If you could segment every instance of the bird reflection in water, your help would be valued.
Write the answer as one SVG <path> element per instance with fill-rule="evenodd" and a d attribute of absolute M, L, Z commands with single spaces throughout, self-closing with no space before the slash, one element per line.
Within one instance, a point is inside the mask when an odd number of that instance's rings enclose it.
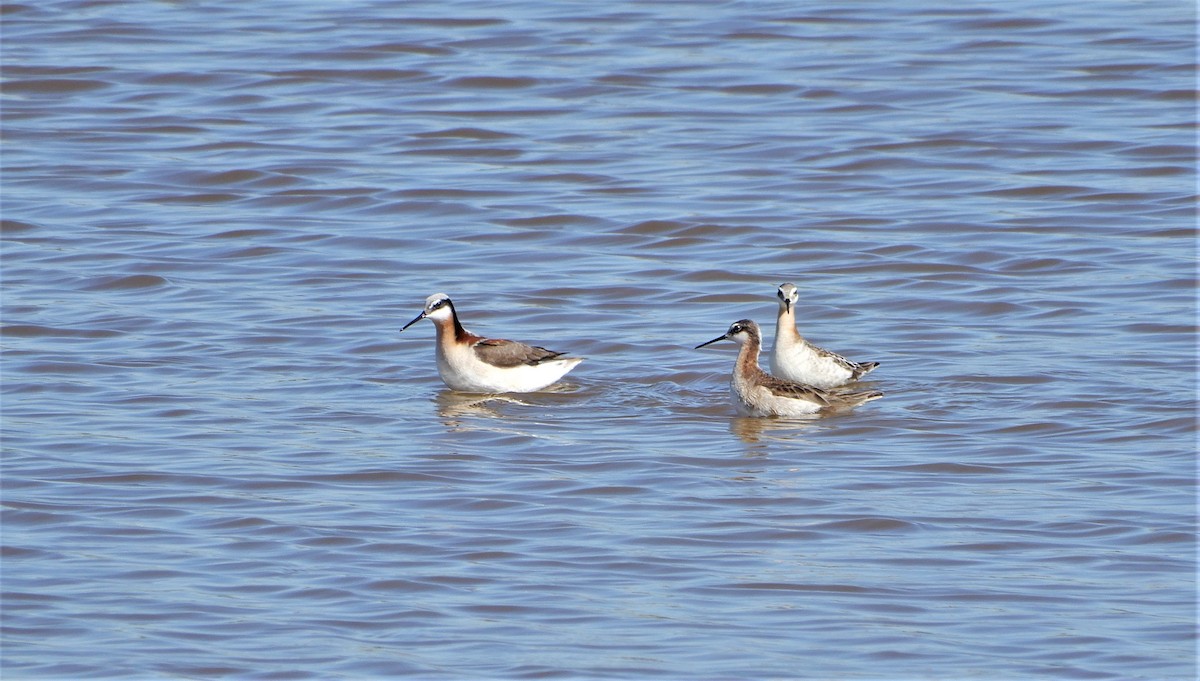
<path fill-rule="evenodd" d="M 508 395 L 491 395 L 469 394 L 444 389 L 436 396 L 436 410 L 448 432 L 464 433 L 471 432 L 543 440 L 566 442 L 570 439 L 554 434 L 550 434 L 536 428 L 531 430 L 522 427 L 536 424 L 536 419 L 531 421 L 529 415 L 506 413 L 507 407 L 546 407 L 540 400 L 528 401 Z"/>
<path fill-rule="evenodd" d="M 787 419 L 748 417 L 735 417 L 730 420 L 730 432 L 737 436 L 747 445 L 755 446 L 756 451 L 748 452 L 755 454 L 765 453 L 756 450 L 769 443 L 775 441 L 791 441 L 819 425 L 819 418 L 791 418 Z"/>
<path fill-rule="evenodd" d="M 462 426 L 456 420 L 468 417 L 503 418 L 503 413 L 498 409 L 504 402 L 524 406 L 531 406 L 526 401 L 505 395 L 486 395 L 462 393 L 450 390 L 443 390 L 438 393 L 436 400 L 438 416 L 447 420 L 447 425 L 456 428 Z"/>

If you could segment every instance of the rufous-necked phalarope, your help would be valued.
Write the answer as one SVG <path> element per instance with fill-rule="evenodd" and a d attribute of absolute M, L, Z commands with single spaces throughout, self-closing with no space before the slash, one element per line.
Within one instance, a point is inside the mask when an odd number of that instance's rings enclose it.
<path fill-rule="evenodd" d="M 782 283 L 777 290 L 779 305 L 774 342 L 769 360 L 772 373 L 781 378 L 825 389 L 836 387 L 857 380 L 877 367 L 879 362 L 857 363 L 808 342 L 796 329 L 795 305 L 799 298 L 797 289 L 792 283 Z"/>
<path fill-rule="evenodd" d="M 466 331 L 461 324 L 450 299 L 445 293 L 437 293 L 426 298 L 424 311 L 403 327 L 401 331 L 425 318 L 429 318 L 436 327 L 436 353 L 439 375 L 447 386 L 456 391 L 474 393 L 534 392 L 551 385 L 576 366 L 584 358 L 564 357 L 563 353 L 504 339 L 487 339 Z"/>
<path fill-rule="evenodd" d="M 739 413 L 746 416 L 802 416 L 823 415 L 855 406 L 882 397 L 884 393 L 876 391 L 828 391 L 813 386 L 778 378 L 763 371 L 757 363 L 761 347 L 761 335 L 758 325 L 751 320 L 743 319 L 732 324 L 724 335 L 696 346 L 700 348 L 727 339 L 739 343 L 741 347 L 730 381 L 731 398 Z"/>

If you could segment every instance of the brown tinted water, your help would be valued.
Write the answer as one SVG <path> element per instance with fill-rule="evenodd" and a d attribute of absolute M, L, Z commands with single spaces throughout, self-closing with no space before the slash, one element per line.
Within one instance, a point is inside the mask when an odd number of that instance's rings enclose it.
<path fill-rule="evenodd" d="M 1182 2 L 844 3 L 449 3 L 8 3 L 3 12 L 3 670 L 5 678 L 867 678 L 1191 678 L 1195 673 L 1195 244 L 1193 6 Z M 869 384 L 888 396 L 843 416 L 802 424 L 734 417 L 726 387 L 733 347 L 690 348 L 749 316 L 773 332 L 776 285 L 797 283 L 801 332 L 852 359 L 881 361 Z M 437 378 L 428 323 L 397 333 L 435 290 L 452 294 L 468 328 L 588 357 L 555 392 L 483 401 L 446 392 Z"/>

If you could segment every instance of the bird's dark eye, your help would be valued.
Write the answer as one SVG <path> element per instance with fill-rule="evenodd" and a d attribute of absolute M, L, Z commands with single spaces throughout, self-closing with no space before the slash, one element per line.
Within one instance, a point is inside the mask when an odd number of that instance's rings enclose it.
<path fill-rule="evenodd" d="M 445 306 L 448 302 L 448 299 L 441 299 L 434 302 L 430 307 L 431 310 L 438 309 Z"/>
<path fill-rule="evenodd" d="M 735 324 L 731 329 L 731 333 L 735 333 L 733 334 L 739 333 L 744 331 L 744 327 L 740 325 Z"/>

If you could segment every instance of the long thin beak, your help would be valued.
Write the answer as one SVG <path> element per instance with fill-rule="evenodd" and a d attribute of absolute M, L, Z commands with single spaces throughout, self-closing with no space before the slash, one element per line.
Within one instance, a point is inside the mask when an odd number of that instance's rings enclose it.
<path fill-rule="evenodd" d="M 790 300 L 786 299 L 783 300 L 783 301 L 785 305 L 785 313 L 790 313 L 790 308 L 791 304 Z"/>
<path fill-rule="evenodd" d="M 426 317 L 426 312 L 423 312 L 402 327 L 401 332 Z"/>
<path fill-rule="evenodd" d="M 727 334 L 726 334 L 696 346 L 694 349 L 698 349 L 717 342 L 724 340 L 728 338 Z"/>

